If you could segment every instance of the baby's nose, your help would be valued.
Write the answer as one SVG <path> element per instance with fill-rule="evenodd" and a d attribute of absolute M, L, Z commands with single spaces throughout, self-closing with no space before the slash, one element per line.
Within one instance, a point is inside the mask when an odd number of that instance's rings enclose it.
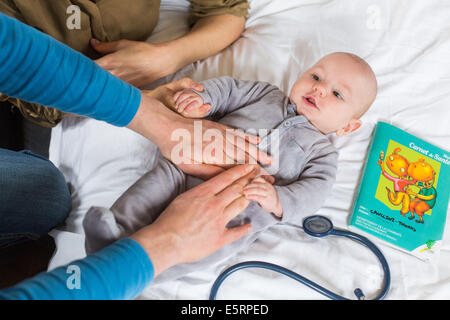
<path fill-rule="evenodd" d="M 319 94 L 320 97 L 322 98 L 326 96 L 327 95 L 327 91 L 325 87 L 322 85 L 318 84 L 314 87 L 314 91 Z"/>

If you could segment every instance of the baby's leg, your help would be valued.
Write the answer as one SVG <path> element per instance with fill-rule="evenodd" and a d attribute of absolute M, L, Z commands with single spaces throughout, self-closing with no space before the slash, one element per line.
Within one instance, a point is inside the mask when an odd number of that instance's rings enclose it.
<path fill-rule="evenodd" d="M 143 176 L 118 198 L 110 209 L 92 207 L 88 212 L 83 223 L 86 236 L 86 250 L 88 254 L 97 251 L 120 238 L 128 236 L 143 227 L 152 223 L 170 203 L 175 197 L 186 190 L 186 176 L 180 169 L 165 159 L 160 159 L 154 169 Z"/>
<path fill-rule="evenodd" d="M 166 159 L 161 159 L 155 168 L 142 177 L 133 185 L 115 202 L 111 208 L 117 222 L 123 230 L 123 234 L 127 236 L 135 232 L 141 228 L 154 222 L 157 218 L 172 201 L 175 197 L 182 193 L 186 190 L 186 176 L 181 170 Z"/>

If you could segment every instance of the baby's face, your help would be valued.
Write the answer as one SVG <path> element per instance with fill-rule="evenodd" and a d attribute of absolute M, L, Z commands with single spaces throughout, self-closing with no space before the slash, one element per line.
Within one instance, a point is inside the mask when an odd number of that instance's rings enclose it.
<path fill-rule="evenodd" d="M 373 75 L 369 73 L 366 67 L 350 56 L 343 53 L 336 53 L 325 56 L 321 59 L 312 67 L 303 73 L 298 79 L 291 90 L 290 97 L 291 101 L 296 104 L 298 114 L 302 114 L 318 129 L 325 134 L 334 132 L 338 135 L 344 135 L 357 129 L 362 124 L 358 117 L 363 107 L 369 106 L 376 94 L 376 82 Z M 373 90 L 373 81 L 375 81 L 375 90 Z"/>

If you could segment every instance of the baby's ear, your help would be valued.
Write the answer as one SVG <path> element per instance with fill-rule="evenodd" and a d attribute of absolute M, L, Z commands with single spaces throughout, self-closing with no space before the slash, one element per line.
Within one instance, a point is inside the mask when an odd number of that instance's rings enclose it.
<path fill-rule="evenodd" d="M 357 119 L 351 119 L 347 125 L 341 129 L 337 130 L 336 133 L 337 136 L 343 136 L 355 131 L 359 128 L 360 128 L 362 124 L 361 120 Z"/>

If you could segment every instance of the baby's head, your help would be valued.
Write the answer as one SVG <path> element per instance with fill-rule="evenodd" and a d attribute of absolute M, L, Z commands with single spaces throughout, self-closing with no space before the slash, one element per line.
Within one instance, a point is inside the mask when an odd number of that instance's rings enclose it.
<path fill-rule="evenodd" d="M 368 109 L 375 99 L 377 92 L 377 83 L 375 75 L 370 66 L 361 58 L 353 54 L 342 52 L 335 52 L 327 55 L 320 59 L 316 64 L 306 71 L 298 78 L 290 92 L 290 100 L 297 106 L 297 113 L 304 115 L 318 130 L 325 134 L 334 132 L 338 135 L 344 135 L 354 131 L 361 126 L 360 118 Z"/>

